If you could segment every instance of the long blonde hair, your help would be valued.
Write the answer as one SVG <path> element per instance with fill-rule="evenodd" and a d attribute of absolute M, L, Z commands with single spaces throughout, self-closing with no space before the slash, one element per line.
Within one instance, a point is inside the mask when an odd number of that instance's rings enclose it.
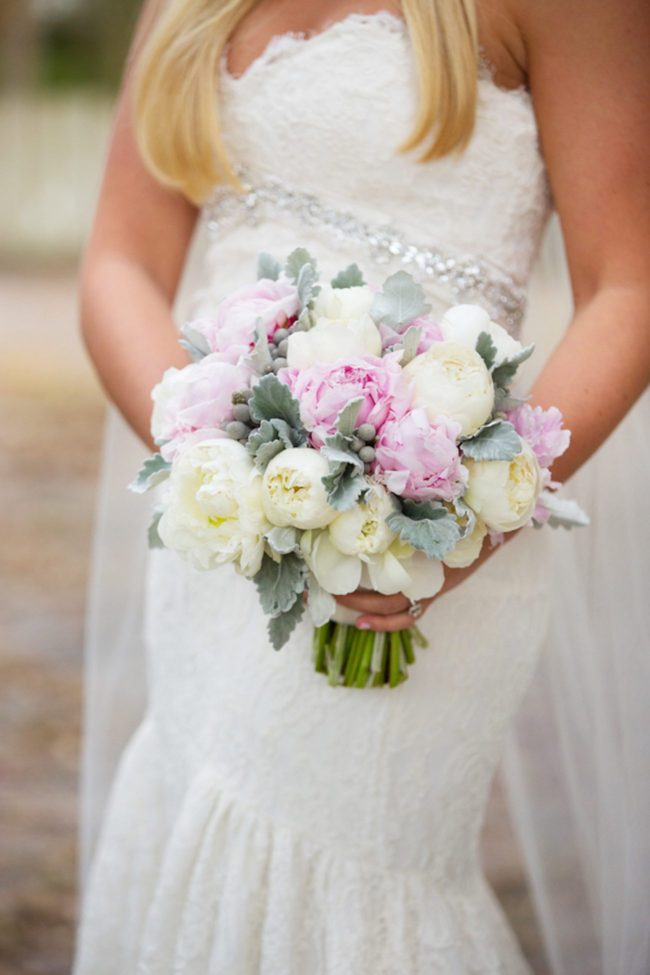
<path fill-rule="evenodd" d="M 138 63 L 135 94 L 135 119 L 138 144 L 146 165 L 161 183 L 177 189 L 198 204 L 206 198 L 215 184 L 224 181 L 238 187 L 238 180 L 228 158 L 221 135 L 217 95 L 220 60 L 227 41 L 242 18 L 258 0 L 171 0 L 145 43 Z M 419 106 L 412 133 L 398 149 L 403 152 L 425 145 L 418 159 L 424 162 L 464 148 L 474 129 L 477 94 L 477 33 L 474 0 L 403 0 L 402 9 L 414 50 L 419 86 Z"/>

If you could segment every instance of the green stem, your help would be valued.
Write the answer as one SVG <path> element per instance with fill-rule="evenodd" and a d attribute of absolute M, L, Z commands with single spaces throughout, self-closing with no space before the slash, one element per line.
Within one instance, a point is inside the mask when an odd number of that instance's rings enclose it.
<path fill-rule="evenodd" d="M 410 631 L 408 629 L 400 631 L 400 635 L 406 661 L 409 665 L 415 663 L 415 654 L 413 648 L 413 640 Z"/>
<path fill-rule="evenodd" d="M 418 627 L 414 624 L 410 629 L 411 634 L 413 639 L 418 646 L 425 648 L 429 645 L 427 639 Z"/>
<path fill-rule="evenodd" d="M 389 660 L 389 683 L 391 688 L 395 687 L 399 681 L 400 669 L 401 638 L 399 632 L 391 632 L 389 638 L 390 647 Z"/>

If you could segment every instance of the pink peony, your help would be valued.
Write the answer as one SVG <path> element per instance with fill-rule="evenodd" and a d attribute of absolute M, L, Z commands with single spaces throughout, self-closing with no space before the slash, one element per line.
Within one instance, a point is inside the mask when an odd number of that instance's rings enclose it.
<path fill-rule="evenodd" d="M 199 319 L 191 323 L 192 327 L 204 336 L 212 352 L 221 352 L 234 364 L 254 346 L 256 323 L 260 318 L 269 340 L 278 329 L 295 320 L 300 304 L 297 290 L 293 284 L 285 280 L 260 279 L 253 285 L 247 285 L 235 291 L 220 302 L 213 317 Z"/>
<path fill-rule="evenodd" d="M 400 332 L 388 325 L 383 323 L 378 326 L 380 331 L 384 351 L 400 344 L 404 333 L 411 327 L 420 327 L 422 331 L 416 354 L 423 354 L 434 342 L 443 341 L 443 336 L 438 323 L 429 316 L 425 315 L 414 320 L 406 325 L 400 326 Z"/>
<path fill-rule="evenodd" d="M 570 441 L 570 431 L 562 429 L 563 419 L 561 412 L 555 407 L 545 410 L 538 406 L 533 408 L 528 404 L 524 404 L 518 408 L 507 413 L 506 417 L 513 425 L 518 433 L 530 446 L 536 455 L 541 467 L 546 468 L 567 449 Z"/>
<path fill-rule="evenodd" d="M 348 358 L 345 362 L 326 363 L 299 370 L 295 369 L 280 370 L 279 377 L 291 390 L 295 398 L 299 401 L 301 417 L 306 428 L 310 432 L 313 445 L 319 447 L 324 444 L 325 438 L 335 433 L 337 416 L 350 401 L 361 397 L 363 401 L 356 424 L 370 423 L 379 431 L 389 416 L 402 412 L 408 405 L 408 393 L 406 385 L 402 383 L 402 371 L 397 361 L 398 355 L 391 355 L 381 358 L 371 355 Z"/>
<path fill-rule="evenodd" d="M 166 371 L 161 381 L 153 390 L 152 434 L 158 444 L 164 441 L 160 452 L 166 460 L 171 461 L 180 448 L 201 440 L 224 436 L 222 426 L 232 418 L 232 394 L 249 386 L 252 372 L 245 364 L 233 365 L 216 352 L 181 369 L 171 368 Z"/>
<path fill-rule="evenodd" d="M 456 441 L 462 432 L 460 424 L 442 415 L 432 424 L 424 409 L 416 408 L 386 423 L 377 442 L 374 473 L 394 494 L 418 500 L 431 500 L 452 501 L 463 493 L 468 479 L 468 469 L 462 464 Z"/>

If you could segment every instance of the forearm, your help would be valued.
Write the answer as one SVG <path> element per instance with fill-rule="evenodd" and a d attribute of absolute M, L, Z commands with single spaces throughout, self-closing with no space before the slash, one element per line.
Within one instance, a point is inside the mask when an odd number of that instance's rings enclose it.
<path fill-rule="evenodd" d="M 567 451 L 553 464 L 553 477 L 561 481 L 566 480 L 596 451 L 618 424 L 650 382 L 650 298 L 647 287 L 614 285 L 599 289 L 592 299 L 580 307 L 564 337 L 550 357 L 532 390 L 531 403 L 544 407 L 557 406 L 564 415 L 565 426 L 572 432 L 571 443 Z"/>
<path fill-rule="evenodd" d="M 136 433 L 151 449 L 155 449 L 150 435 L 151 391 L 169 365 L 184 366 L 189 359 L 178 342 L 178 333 L 171 314 L 170 299 L 147 273 L 145 268 L 132 260 L 115 255 L 96 258 L 86 262 L 81 278 L 81 325 L 84 339 L 104 389 Z"/>

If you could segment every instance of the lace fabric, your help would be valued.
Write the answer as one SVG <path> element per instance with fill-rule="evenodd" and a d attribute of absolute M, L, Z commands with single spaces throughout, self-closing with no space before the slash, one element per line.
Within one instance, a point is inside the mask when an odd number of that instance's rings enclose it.
<path fill-rule="evenodd" d="M 367 975 L 526 975 L 528 968 L 480 869 L 478 842 L 489 786 L 507 731 L 536 667 L 549 609 L 549 551 L 545 534 L 531 531 L 514 540 L 422 620 L 432 646 L 421 652 L 410 679 L 397 689 L 333 689 L 312 669 L 309 627 L 305 622 L 278 655 L 271 650 L 254 586 L 228 569 L 197 573 L 170 552 L 154 552 L 148 557 L 145 636 L 148 684 L 147 713 L 122 755 L 97 847 L 82 915 L 74 975 Z M 482 73 L 478 127 L 465 155 L 421 166 L 394 151 L 410 127 L 417 91 L 406 34 L 397 17 L 353 15 L 311 39 L 278 38 L 239 80 L 222 74 L 223 126 L 232 158 L 261 178 L 275 178 L 374 225 L 394 224 L 415 240 L 436 240 L 455 253 L 473 253 L 524 287 L 548 215 L 549 197 L 530 100 L 522 92 L 504 92 Z M 325 277 L 360 257 L 354 241 L 333 239 L 318 225 L 301 228 L 279 217 L 223 229 L 189 261 L 194 309 L 203 310 L 252 276 L 260 249 L 283 256 L 300 243 L 314 252 Z M 436 311 L 450 303 L 445 281 L 427 280 L 424 287 Z"/>

